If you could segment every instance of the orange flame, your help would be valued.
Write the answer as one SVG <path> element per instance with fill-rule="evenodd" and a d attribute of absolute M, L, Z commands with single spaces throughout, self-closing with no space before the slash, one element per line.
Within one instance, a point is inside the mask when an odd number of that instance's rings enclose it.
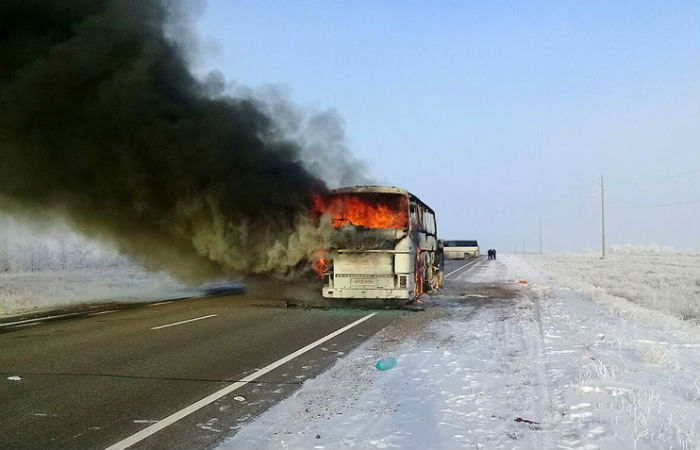
<path fill-rule="evenodd" d="M 319 196 L 312 194 L 312 205 L 311 210 L 313 215 L 319 216 L 327 211 L 331 214 L 333 227 L 338 228 L 348 224 L 367 228 L 384 229 L 402 229 L 407 227 L 407 201 L 405 196 L 389 194 L 373 194 L 337 194 L 330 197 L 326 206 Z"/>
<path fill-rule="evenodd" d="M 420 255 L 421 251 L 420 247 L 416 247 L 415 275 L 414 273 L 415 281 L 415 292 L 416 298 L 423 294 L 423 266 L 421 262 Z"/>
<path fill-rule="evenodd" d="M 323 200 L 319 194 L 313 192 L 310 194 L 311 200 L 310 211 L 310 215 L 315 218 L 317 218 L 322 215 L 325 211 L 325 206 Z"/>
<path fill-rule="evenodd" d="M 325 258 L 322 250 L 318 248 L 313 254 L 310 259 L 311 265 L 312 263 L 312 268 L 317 275 L 321 278 L 323 278 L 324 272 L 328 271 L 328 264 L 326 258 Z"/>

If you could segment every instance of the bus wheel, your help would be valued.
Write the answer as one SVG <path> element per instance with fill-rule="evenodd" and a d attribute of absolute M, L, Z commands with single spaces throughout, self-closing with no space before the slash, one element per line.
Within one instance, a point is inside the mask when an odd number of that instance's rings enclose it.
<path fill-rule="evenodd" d="M 442 286 L 444 279 L 444 272 L 436 267 L 433 271 L 433 276 L 430 280 L 430 284 L 431 292 L 437 292 Z"/>
<path fill-rule="evenodd" d="M 411 293 L 409 297 L 406 301 L 405 304 L 407 305 L 416 303 L 417 298 L 418 298 L 415 293 L 415 291 Z"/>

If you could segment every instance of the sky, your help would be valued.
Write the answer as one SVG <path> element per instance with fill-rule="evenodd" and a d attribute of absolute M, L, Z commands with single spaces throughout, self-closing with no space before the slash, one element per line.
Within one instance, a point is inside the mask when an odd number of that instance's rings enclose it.
<path fill-rule="evenodd" d="M 607 246 L 625 244 L 667 246 L 700 252 L 700 7 L 696 1 L 661 2 L 633 1 L 563 2 L 361 1 L 353 2 L 208 0 L 193 23 L 198 45 L 192 68 L 198 75 L 217 69 L 229 83 L 259 89 L 271 84 L 285 91 L 295 105 L 308 110 L 335 110 L 343 119 L 346 145 L 367 165 L 367 175 L 379 184 L 403 186 L 436 210 L 439 236 L 446 239 L 479 239 L 482 248 L 538 252 L 541 222 L 543 251 L 598 250 L 601 246 L 601 173 L 604 177 L 606 237 Z"/>

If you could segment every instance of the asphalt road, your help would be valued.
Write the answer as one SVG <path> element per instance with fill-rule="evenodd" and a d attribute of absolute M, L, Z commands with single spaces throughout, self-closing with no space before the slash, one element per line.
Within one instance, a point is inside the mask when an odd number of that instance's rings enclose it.
<path fill-rule="evenodd" d="M 242 425 L 299 388 L 303 381 L 325 370 L 338 358 L 402 315 L 413 313 L 399 310 L 340 308 L 284 308 L 275 303 L 263 303 L 238 295 L 181 300 L 91 313 L 55 320 L 21 322 L 0 328 L 0 449 L 83 449 L 106 448 L 116 444 L 116 448 L 210 448 Z M 362 322 L 298 355 L 292 355 L 300 349 L 363 318 Z M 464 270 L 475 260 L 447 263 L 448 280 Z M 219 391 L 219 397 L 199 405 L 192 405 Z M 163 428 L 145 436 L 136 434 L 155 427 Z M 247 383 L 235 383 L 252 376 L 258 377 Z M 182 417 L 165 419 L 180 411 Z M 295 356 L 286 361 L 279 360 L 289 355 Z M 277 361 L 278 367 L 266 367 Z"/>

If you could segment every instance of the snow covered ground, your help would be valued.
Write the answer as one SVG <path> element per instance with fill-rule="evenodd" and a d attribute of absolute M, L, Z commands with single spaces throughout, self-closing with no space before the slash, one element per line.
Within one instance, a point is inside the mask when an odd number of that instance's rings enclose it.
<path fill-rule="evenodd" d="M 460 448 L 559 449 L 696 449 L 700 447 L 700 329 L 696 323 L 637 306 L 656 304 L 640 297 L 655 290 L 647 286 L 628 297 L 626 289 L 616 290 L 613 274 L 587 275 L 591 261 L 577 256 L 545 259 L 503 255 L 496 261 L 485 260 L 473 268 L 450 277 L 444 296 L 426 299 L 427 311 L 408 315 L 358 347 L 317 378 L 305 382 L 301 389 L 251 422 L 236 427 L 237 433 L 221 444 L 220 450 L 251 448 L 324 449 L 369 448 L 450 449 Z M 673 271 L 677 284 L 695 282 L 698 271 Z M 386 371 L 376 370 L 375 361 L 388 356 L 396 357 L 397 367 Z M 582 284 L 566 288 L 554 281 L 569 276 Z M 624 298 L 632 298 L 637 303 L 616 308 L 616 303 L 631 303 Z M 663 316 L 662 326 L 648 319 Z M 664 269 L 642 264 L 652 272 Z M 601 290 L 592 292 L 588 284 Z"/>
<path fill-rule="evenodd" d="M 86 303 L 153 300 L 178 297 L 184 288 L 180 283 L 165 274 L 148 272 L 139 266 L 131 265 L 119 265 L 114 267 L 71 269 L 59 269 L 36 271 L 10 272 L 0 273 L 0 317 L 35 312 Z"/>
<path fill-rule="evenodd" d="M 181 296 L 183 287 L 180 283 L 163 273 L 150 272 L 131 262 L 124 256 L 112 249 L 106 248 L 97 241 L 73 233 L 67 225 L 58 223 L 40 225 L 30 221 L 17 219 L 0 212 L 0 317 L 43 311 L 84 303 L 148 300 Z"/>
<path fill-rule="evenodd" d="M 607 303 L 614 308 L 624 308 L 626 302 L 619 300 L 626 300 L 641 306 L 700 324 L 700 254 L 683 252 L 655 247 L 614 246 L 608 253 L 605 259 L 600 259 L 600 253 L 582 253 L 531 255 L 520 256 L 530 267 L 530 271 L 547 277 L 550 283 L 571 288 L 585 293 L 592 299 Z"/>

